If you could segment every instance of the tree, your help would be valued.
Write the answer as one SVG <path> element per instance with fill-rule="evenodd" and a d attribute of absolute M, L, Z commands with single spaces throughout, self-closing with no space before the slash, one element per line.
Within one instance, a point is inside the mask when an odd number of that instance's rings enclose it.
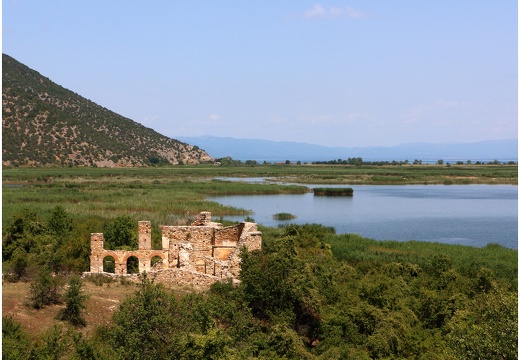
<path fill-rule="evenodd" d="M 58 278 L 52 276 L 50 269 L 46 266 L 43 266 L 40 270 L 36 279 L 30 286 L 30 305 L 36 309 L 40 309 L 48 305 L 57 304 L 61 302 L 59 291 L 59 283 Z"/>
<path fill-rule="evenodd" d="M 68 215 L 63 207 L 58 205 L 54 208 L 48 221 L 47 225 L 50 231 L 54 234 L 58 236 L 62 236 L 72 231 L 72 218 Z"/>
<path fill-rule="evenodd" d="M 241 256 L 242 260 L 240 276 L 244 300 L 248 303 L 253 315 L 261 320 L 279 321 L 279 319 L 285 319 L 282 324 L 298 331 L 300 335 L 306 338 L 309 343 L 315 340 L 320 324 L 320 300 L 317 282 L 312 273 L 310 268 L 298 257 L 294 242 L 298 241 L 291 235 L 287 234 L 285 238 L 278 239 L 272 243 L 265 243 L 261 252 L 257 251 L 252 253 L 242 251 Z"/>
<path fill-rule="evenodd" d="M 85 301 L 87 300 L 88 296 L 83 293 L 82 286 L 82 281 L 79 276 L 75 275 L 70 280 L 68 284 L 68 288 L 64 295 L 64 299 L 67 306 L 59 312 L 57 316 L 58 320 L 67 321 L 75 326 L 85 326 L 86 322 L 81 313 L 85 306 Z"/>
<path fill-rule="evenodd" d="M 22 248 L 26 253 L 30 253 L 33 249 L 34 243 L 34 237 L 45 233 L 46 227 L 34 211 L 27 209 L 25 209 L 13 216 L 13 220 L 6 228 L 4 232 L 2 244 L 2 257 L 4 261 L 9 260 L 17 248 Z"/>
<path fill-rule="evenodd" d="M 107 249 L 135 249 L 138 247 L 137 232 L 137 222 L 129 216 L 120 216 L 115 218 L 104 226 L 104 238 Z"/>
<path fill-rule="evenodd" d="M 22 248 L 18 248 L 14 251 L 10 265 L 10 268 L 13 274 L 15 281 L 19 280 L 26 274 L 28 265 L 27 254 Z"/>
<path fill-rule="evenodd" d="M 27 358 L 29 350 L 29 339 L 20 324 L 11 317 L 4 316 L 2 319 L 2 359 L 7 360 L 17 360 Z"/>
<path fill-rule="evenodd" d="M 441 159 L 437 160 L 437 162 L 438 165 L 443 165 L 444 163 L 445 162 Z"/>
<path fill-rule="evenodd" d="M 351 165 L 359 166 L 363 164 L 363 161 L 361 157 L 356 157 L 358 158 L 348 158 L 347 162 L 350 166 Z"/>
<path fill-rule="evenodd" d="M 111 334 L 111 342 L 117 352 L 125 359 L 157 359 L 174 358 L 176 340 L 172 335 L 174 328 L 179 325 L 179 321 L 176 317 L 176 310 L 177 306 L 174 297 L 159 284 L 153 284 L 145 275 L 141 277 L 140 289 L 133 296 L 122 302 L 118 310 L 114 315 L 115 324 Z"/>
<path fill-rule="evenodd" d="M 517 294 L 500 286 L 495 286 L 495 290 L 488 293 L 484 293 L 472 300 L 467 309 L 458 311 L 448 324 L 448 333 L 447 338 L 449 342 L 461 358 L 470 359 L 517 359 L 518 351 L 518 301 Z"/>

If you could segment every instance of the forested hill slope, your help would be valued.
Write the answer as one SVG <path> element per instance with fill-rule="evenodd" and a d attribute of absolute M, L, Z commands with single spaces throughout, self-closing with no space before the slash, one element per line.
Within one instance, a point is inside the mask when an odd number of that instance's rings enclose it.
<path fill-rule="evenodd" d="M 7 55 L 2 53 L 2 143 L 3 166 L 23 165 L 36 166 L 70 166 L 145 166 L 157 164 L 194 164 L 213 160 L 206 152 L 194 146 L 164 136 L 151 129 L 113 112 L 60 86 Z"/>

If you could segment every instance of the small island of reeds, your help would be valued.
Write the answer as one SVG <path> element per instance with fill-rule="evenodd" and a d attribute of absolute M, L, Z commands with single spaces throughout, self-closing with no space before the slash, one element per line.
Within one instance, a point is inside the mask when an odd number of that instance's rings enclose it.
<path fill-rule="evenodd" d="M 314 196 L 353 196 L 353 189 L 351 188 L 315 188 L 313 189 L 314 193 Z"/>
<path fill-rule="evenodd" d="M 291 220 L 296 218 L 296 216 L 292 214 L 288 213 L 277 213 L 273 215 L 273 219 L 278 220 Z"/>

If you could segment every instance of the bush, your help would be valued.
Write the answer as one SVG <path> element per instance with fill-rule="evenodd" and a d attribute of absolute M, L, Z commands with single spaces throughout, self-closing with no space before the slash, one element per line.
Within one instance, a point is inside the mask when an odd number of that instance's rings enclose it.
<path fill-rule="evenodd" d="M 57 316 L 58 320 L 66 321 L 70 323 L 75 326 L 85 326 L 86 324 L 84 319 L 81 313 L 85 306 L 85 302 L 88 296 L 84 294 L 82 290 L 82 282 L 80 276 L 74 275 L 69 282 L 67 291 L 64 295 L 64 299 L 67 306 L 59 312 Z"/>
<path fill-rule="evenodd" d="M 103 274 L 90 274 L 84 279 L 93 283 L 97 286 L 103 286 L 103 284 L 109 284 L 114 282 L 114 280 L 111 276 L 107 276 Z"/>
<path fill-rule="evenodd" d="M 315 188 L 313 189 L 315 197 L 316 196 L 353 196 L 353 189 L 351 188 Z"/>
<path fill-rule="evenodd" d="M 273 215 L 273 219 L 278 220 L 291 220 L 296 218 L 296 216 L 292 214 L 288 213 L 277 213 Z"/>
<path fill-rule="evenodd" d="M 29 346 L 29 340 L 27 335 L 22 328 L 20 324 L 11 317 L 4 316 L 2 319 L 2 359 L 7 360 L 17 360 L 27 358 Z"/>
<path fill-rule="evenodd" d="M 52 276 L 50 269 L 44 265 L 40 270 L 35 281 L 31 284 L 30 289 L 30 301 L 29 305 L 36 309 L 40 309 L 49 305 L 62 303 L 61 302 L 59 291 L 59 278 Z"/>
<path fill-rule="evenodd" d="M 110 334 L 112 345 L 122 358 L 131 359 L 161 359 L 168 358 L 168 354 L 174 354 L 176 350 L 176 339 L 171 334 L 179 321 L 176 317 L 177 303 L 171 294 L 165 290 L 163 286 L 152 283 L 146 276 L 142 276 L 139 290 L 131 297 L 122 302 L 118 310 L 114 315 L 114 326 Z"/>
<path fill-rule="evenodd" d="M 27 254 L 22 248 L 18 248 L 14 251 L 10 265 L 10 269 L 12 273 L 11 277 L 8 279 L 15 282 L 19 280 L 26 274 L 28 265 Z"/>
<path fill-rule="evenodd" d="M 137 249 L 138 245 L 137 232 L 137 222 L 132 218 L 128 216 L 121 216 L 115 218 L 104 226 L 104 234 L 105 248 L 113 250 L 118 249 Z"/>
<path fill-rule="evenodd" d="M 467 309 L 457 311 L 447 326 L 449 330 L 447 337 L 449 343 L 461 358 L 472 359 L 517 359 L 518 351 L 518 298 L 517 294 L 497 285 L 494 290 L 478 296 L 468 304 Z"/>

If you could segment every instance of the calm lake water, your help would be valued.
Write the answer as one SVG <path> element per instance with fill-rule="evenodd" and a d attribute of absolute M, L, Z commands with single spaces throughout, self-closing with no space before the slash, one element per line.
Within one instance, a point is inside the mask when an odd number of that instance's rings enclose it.
<path fill-rule="evenodd" d="M 275 227 L 281 224 L 294 223 L 298 224 L 315 223 L 334 227 L 337 233 L 356 233 L 369 238 L 380 240 L 415 240 L 467 245 L 480 247 L 490 243 L 497 243 L 509 248 L 518 249 L 518 187 L 511 185 L 430 185 L 386 186 L 371 185 L 358 186 L 311 185 L 308 187 L 353 187 L 354 197 L 316 197 L 311 193 L 300 195 L 270 195 L 214 197 L 210 199 L 223 204 L 254 211 L 252 217 L 256 222 L 266 226 Z M 297 218 L 289 221 L 274 220 L 273 215 L 281 212 L 293 214 Z M 225 219 L 243 221 L 245 217 L 225 217 Z"/>

